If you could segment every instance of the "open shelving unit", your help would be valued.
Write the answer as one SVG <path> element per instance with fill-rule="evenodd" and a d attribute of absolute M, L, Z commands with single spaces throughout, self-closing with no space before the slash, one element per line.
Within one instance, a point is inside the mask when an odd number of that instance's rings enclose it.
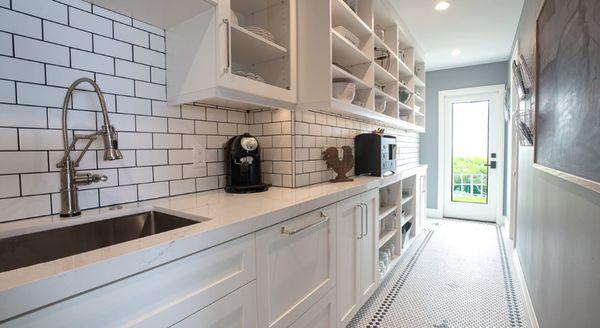
<path fill-rule="evenodd" d="M 409 175 L 398 181 L 383 187 L 379 189 L 379 198 L 380 204 L 378 222 L 378 252 L 380 260 L 389 256 L 389 253 L 393 252 L 384 274 L 380 276 L 380 281 L 383 280 L 395 265 L 415 239 L 417 235 L 419 213 L 417 213 L 418 207 L 416 206 L 417 184 L 418 175 Z"/>
<path fill-rule="evenodd" d="M 357 7 L 352 7 L 344 0 L 298 0 L 298 110 L 316 110 L 330 112 L 360 119 L 375 120 L 392 127 L 419 132 L 425 132 L 424 73 L 424 61 L 420 60 L 418 48 L 393 7 L 388 2 L 368 0 L 353 0 L 347 2 L 356 3 Z M 352 103 L 334 98 L 332 84 L 335 80 L 356 84 L 356 92 Z M 359 40 L 356 44 L 335 28 L 342 26 Z M 402 103 L 400 94 L 401 90 L 410 93 L 408 101 Z M 376 111 L 376 102 L 386 106 Z M 420 99 L 414 95 L 419 91 Z"/>

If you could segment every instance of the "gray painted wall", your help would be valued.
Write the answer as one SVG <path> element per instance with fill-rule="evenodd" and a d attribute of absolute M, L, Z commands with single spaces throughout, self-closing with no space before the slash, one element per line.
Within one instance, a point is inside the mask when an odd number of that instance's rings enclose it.
<path fill-rule="evenodd" d="M 598 312 L 600 305 L 600 284 L 598 280 L 600 276 L 600 194 L 588 190 L 533 168 L 533 147 L 521 147 L 519 153 L 518 194 L 516 228 L 516 246 L 537 317 L 541 327 L 547 328 L 560 327 L 599 327 Z M 534 67 L 535 39 L 535 20 L 543 0 L 526 0 L 516 38 L 519 43 L 519 49 Z"/>
<path fill-rule="evenodd" d="M 438 178 L 438 129 L 439 125 L 438 108 L 438 91 L 502 84 L 506 84 L 508 79 L 507 62 L 501 62 L 443 70 L 428 72 L 426 74 L 426 101 L 427 105 L 426 116 L 426 133 L 421 136 L 420 143 L 421 149 L 420 162 L 429 165 L 428 174 L 428 195 L 427 208 L 437 208 L 438 194 L 437 196 Z"/>

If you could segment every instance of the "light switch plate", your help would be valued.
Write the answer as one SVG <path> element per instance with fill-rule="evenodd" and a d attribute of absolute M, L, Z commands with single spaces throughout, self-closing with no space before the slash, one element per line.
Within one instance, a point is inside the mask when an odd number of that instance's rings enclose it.
<path fill-rule="evenodd" d="M 197 145 L 193 146 L 193 167 L 195 168 L 199 168 L 206 167 L 206 147 L 201 145 Z"/>

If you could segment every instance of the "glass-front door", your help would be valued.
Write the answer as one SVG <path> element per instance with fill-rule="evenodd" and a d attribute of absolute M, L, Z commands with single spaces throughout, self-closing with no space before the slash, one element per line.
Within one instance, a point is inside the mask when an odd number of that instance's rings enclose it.
<path fill-rule="evenodd" d="M 497 191 L 502 175 L 498 172 L 500 161 L 500 144 L 503 127 L 499 96 L 497 92 L 476 93 L 470 94 L 466 93 L 445 98 L 444 111 L 445 128 L 444 149 L 444 216 L 448 217 L 478 220 L 495 222 L 500 194 Z M 495 112 L 500 110 L 500 115 Z"/>

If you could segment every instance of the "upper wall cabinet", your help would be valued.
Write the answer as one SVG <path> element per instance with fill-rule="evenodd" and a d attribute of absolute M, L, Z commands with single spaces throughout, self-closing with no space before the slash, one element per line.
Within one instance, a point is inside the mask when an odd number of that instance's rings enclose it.
<path fill-rule="evenodd" d="M 297 102 L 296 81 L 296 18 L 295 14 L 296 0 L 219 0 L 216 6 L 182 23 L 167 29 L 167 91 L 168 101 L 173 104 L 178 104 L 198 101 L 205 103 L 245 109 L 272 107 L 293 109 Z"/>
<path fill-rule="evenodd" d="M 396 13 L 387 1 L 373 0 L 303 0 L 298 2 L 298 71 L 299 77 L 298 108 L 328 111 L 344 115 L 379 121 L 397 128 L 423 132 L 425 127 L 424 116 L 424 62 L 420 60 L 413 42 Z"/>

